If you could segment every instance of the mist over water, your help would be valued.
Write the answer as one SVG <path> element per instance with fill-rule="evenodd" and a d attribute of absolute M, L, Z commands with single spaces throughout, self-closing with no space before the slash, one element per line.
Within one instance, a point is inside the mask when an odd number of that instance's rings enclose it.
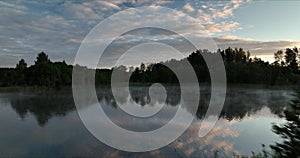
<path fill-rule="evenodd" d="M 139 153 L 132 153 L 120 151 L 107 146 L 99 141 L 90 134 L 81 121 L 76 111 L 71 91 L 67 90 L 63 91 L 33 92 L 0 92 L 0 124 L 2 127 L 0 131 L 0 153 L 4 156 L 22 157 L 27 156 L 63 156 L 68 157 L 72 156 L 133 157 L 190 157 L 213 156 L 216 152 L 221 156 L 229 156 L 235 154 L 250 156 L 252 151 L 257 152 L 261 151 L 261 143 L 267 146 L 281 140 L 278 136 L 271 131 L 272 123 L 281 123 L 285 122 L 282 117 L 283 111 L 293 97 L 294 91 L 283 88 L 279 89 L 255 88 L 246 88 L 237 86 L 231 87 L 228 90 L 225 103 L 218 122 L 209 134 L 202 138 L 198 138 L 198 130 L 201 125 L 201 121 L 205 115 L 210 98 L 210 88 L 203 86 L 201 88 L 201 100 L 193 122 L 186 132 L 174 142 L 161 149 L 149 152 Z M 105 112 L 115 124 L 123 128 L 134 131 L 145 131 L 154 130 L 166 124 L 174 115 L 179 107 L 191 113 L 194 113 L 188 103 L 179 106 L 180 98 L 180 88 L 176 86 L 166 86 L 167 95 L 165 99 L 151 100 L 148 91 L 149 87 L 145 86 L 135 86 L 130 88 L 130 96 L 122 96 L 121 105 L 117 105 L 110 89 L 102 87 L 97 89 L 97 95 L 100 103 Z M 155 111 L 158 107 L 162 109 L 152 117 L 139 118 L 126 114 L 119 106 L 125 106 L 134 110 L 141 110 L 146 109 Z M 79 110 L 93 111 L 97 106 L 94 102 Z M 132 101 L 140 105 L 132 107 Z M 166 105 L 161 108 L 161 106 L 166 100 Z M 187 99 L 193 99 L 192 95 Z M 102 116 L 98 116 L 100 122 Z"/>

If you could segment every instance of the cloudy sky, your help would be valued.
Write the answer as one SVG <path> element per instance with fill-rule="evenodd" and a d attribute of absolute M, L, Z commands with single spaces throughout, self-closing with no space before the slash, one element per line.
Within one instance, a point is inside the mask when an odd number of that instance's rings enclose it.
<path fill-rule="evenodd" d="M 172 23 L 167 19 L 176 17 L 178 23 L 172 24 L 190 35 L 197 36 L 202 33 L 196 25 L 198 21 L 205 29 L 205 33 L 212 37 L 219 48 L 232 47 L 242 47 L 247 50 L 250 50 L 253 56 L 257 56 L 269 61 L 273 61 L 273 53 L 277 50 L 296 46 L 300 47 L 300 22 L 298 18 L 300 14 L 299 9 L 300 1 L 258 1 L 244 0 L 210 1 L 170 1 L 130 0 L 93 1 L 89 0 L 75 0 L 71 1 L 57 0 L 34 1 L 30 0 L 24 1 L 20 0 L 10 1 L 0 0 L 0 67 L 14 67 L 17 62 L 22 58 L 26 60 L 28 64 L 32 64 L 37 54 L 42 51 L 46 52 L 52 60 L 57 61 L 65 60 L 68 64 L 73 64 L 78 48 L 85 37 L 98 23 L 120 11 L 143 6 L 153 6 L 153 12 L 156 12 L 155 8 L 159 6 L 175 9 L 177 12 L 172 15 L 160 13 L 163 18 L 150 19 L 150 22 L 157 24 Z M 133 54 L 140 53 L 139 55 L 147 54 L 148 60 L 152 55 L 157 60 L 172 58 L 172 55 L 168 55 L 168 49 L 158 46 L 148 51 L 141 51 L 138 49 L 132 49 Z M 122 20 L 122 25 L 113 27 L 111 30 L 134 23 L 145 23 L 149 22 L 149 18 L 145 18 L 137 21 L 127 20 Z M 135 39 L 147 38 L 155 35 L 142 33 L 143 36 Z M 164 39 L 169 38 L 164 35 L 159 36 L 156 32 L 155 37 Z M 192 21 L 184 16 L 185 14 L 194 17 Z M 108 53 L 106 56 L 113 58 L 113 53 Z M 154 49 L 157 54 L 151 54 Z M 139 15 L 140 18 L 147 15 Z M 176 43 L 180 46 L 180 41 Z"/>

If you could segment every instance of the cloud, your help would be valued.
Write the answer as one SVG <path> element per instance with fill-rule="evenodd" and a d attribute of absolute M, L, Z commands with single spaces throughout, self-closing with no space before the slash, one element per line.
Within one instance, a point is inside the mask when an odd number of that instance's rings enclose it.
<path fill-rule="evenodd" d="M 222 35 L 224 36 L 214 37 L 214 41 L 215 41 L 218 47 L 224 49 L 228 47 L 239 48 L 243 48 L 244 50 L 248 50 L 251 52 L 252 56 L 256 56 L 261 58 L 264 60 L 272 62 L 274 61 L 273 56 L 274 53 L 279 50 L 283 50 L 287 48 L 292 48 L 295 46 L 299 47 L 300 45 L 300 41 L 283 40 L 281 41 L 259 41 L 252 39 L 246 39 L 238 38 L 234 36 Z"/>
<path fill-rule="evenodd" d="M 230 21 L 232 22 L 224 22 L 218 23 L 208 24 L 206 25 L 206 29 L 211 33 L 217 33 L 222 32 L 235 31 L 235 30 L 240 28 L 237 28 L 241 25 L 237 22 Z"/>
<path fill-rule="evenodd" d="M 234 11 L 247 2 L 242 0 L 222 1 L 210 2 L 212 1 L 203 1 L 200 5 L 196 5 L 192 2 L 182 4 L 171 1 L 157 1 L 143 0 L 139 1 L 131 0 L 93 1 L 77 1 L 47 0 L 42 3 L 37 1 L 29 1 L 25 3 L 21 1 L 10 2 L 0 1 L 0 28 L 1 32 L 0 37 L 0 58 L 1 66 L 15 66 L 15 62 L 24 57 L 28 63 L 32 64 L 36 54 L 42 51 L 47 52 L 52 60 L 65 60 L 72 65 L 78 48 L 81 42 L 87 34 L 94 26 L 105 18 L 119 11 L 130 7 L 134 7 L 146 5 L 151 5 L 152 9 L 148 12 L 157 14 L 159 18 L 153 18 L 149 15 L 143 15 L 139 12 L 132 12 L 136 17 L 131 19 L 125 16 L 119 19 L 113 19 L 119 22 L 119 26 L 112 26 L 108 29 L 113 32 L 118 31 L 121 27 L 133 24 L 145 23 L 151 25 L 162 24 L 167 27 L 174 28 L 184 35 L 197 38 L 206 36 L 207 35 L 224 34 L 226 35 L 216 37 L 215 40 L 219 47 L 243 47 L 248 50 L 252 50 L 254 55 L 265 55 L 272 54 L 278 49 L 282 49 L 299 44 L 297 41 L 282 41 L 278 42 L 274 41 L 257 41 L 246 39 L 240 39 L 236 37 L 227 35 L 234 31 L 243 28 L 239 22 L 229 18 L 234 16 Z M 180 46 L 180 41 L 174 36 L 159 34 L 154 35 L 150 32 L 142 38 L 155 39 L 157 41 L 168 40 Z M 171 13 L 156 13 L 157 7 L 162 5 L 171 6 L 178 5 L 181 10 Z M 141 40 L 141 38 L 133 37 L 131 38 L 125 38 L 120 44 L 126 45 L 126 40 L 130 39 L 132 42 Z M 110 34 L 104 32 L 103 40 L 111 38 Z M 194 18 L 187 17 L 184 12 L 194 16 Z M 167 56 L 165 53 L 160 56 Z"/>
<path fill-rule="evenodd" d="M 233 16 L 233 8 L 228 7 L 230 6 L 225 6 L 223 10 L 221 11 L 219 11 L 213 8 L 209 8 L 212 18 L 216 19 L 221 18 L 227 18 L 231 16 Z"/>
<path fill-rule="evenodd" d="M 120 10 L 122 9 L 118 6 L 112 3 L 110 3 L 106 1 L 97 1 L 97 3 L 101 3 L 100 4 L 113 9 Z"/>
<path fill-rule="evenodd" d="M 25 6 L 18 5 L 13 3 L 8 2 L 0 1 L 0 7 L 1 9 L 5 9 L 7 11 L 13 11 L 17 13 L 23 13 L 28 10 L 27 9 Z"/>
<path fill-rule="evenodd" d="M 14 67 L 16 62 L 22 58 L 24 58 L 29 64 L 33 64 L 33 61 L 37 53 L 44 51 L 49 54 L 50 58 L 55 61 L 60 60 L 65 60 L 70 64 L 72 64 L 78 48 L 81 42 L 90 30 L 98 23 L 105 18 L 120 10 L 128 8 L 130 5 L 137 6 L 146 4 L 153 5 L 162 5 L 172 3 L 172 1 L 157 2 L 146 0 L 137 1 L 133 0 L 93 1 L 80 1 L 46 0 L 42 3 L 37 1 L 31 1 L 25 2 L 21 1 L 9 2 L 4 2 L 0 1 L 0 31 L 1 29 L 0 40 L 1 44 L 0 49 L 0 58 L 1 66 L 10 66 Z M 125 24 L 130 24 L 130 21 Z"/>
<path fill-rule="evenodd" d="M 205 9 L 209 6 L 206 5 L 202 5 L 201 7 Z"/>
<path fill-rule="evenodd" d="M 202 24 L 207 28 L 211 35 L 222 32 L 231 32 L 236 31 L 236 30 L 241 28 L 240 23 L 236 21 L 228 21 L 227 19 L 234 16 L 234 11 L 239 8 L 242 4 L 249 3 L 249 0 L 230 0 L 232 1 L 227 1 L 207 2 L 208 3 L 202 5 L 201 8 L 198 9 L 196 17 L 200 22 Z"/>
<path fill-rule="evenodd" d="M 222 36 L 218 36 L 218 38 L 223 39 L 237 39 L 239 37 L 232 35 L 220 35 Z"/>
<path fill-rule="evenodd" d="M 81 44 L 82 40 L 74 38 L 71 38 L 67 40 L 67 43 L 71 43 L 72 45 L 72 43 L 77 44 Z"/>
<path fill-rule="evenodd" d="M 188 3 L 186 3 L 183 8 L 183 10 L 187 11 L 188 12 L 193 12 L 196 10 Z"/>
<path fill-rule="evenodd" d="M 97 20 L 101 19 L 101 15 L 97 14 L 94 9 L 90 4 L 91 3 L 86 3 L 80 4 L 68 2 L 69 3 L 65 3 L 64 6 L 63 12 L 64 16 L 68 16 L 66 17 L 70 19 L 89 20 Z"/>

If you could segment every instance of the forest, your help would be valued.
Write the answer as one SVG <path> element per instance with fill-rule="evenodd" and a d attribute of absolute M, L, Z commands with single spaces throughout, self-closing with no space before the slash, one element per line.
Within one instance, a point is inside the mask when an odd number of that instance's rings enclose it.
<path fill-rule="evenodd" d="M 132 67 L 120 66 L 107 69 L 96 69 L 95 79 L 96 85 L 110 85 L 111 75 L 113 70 L 119 71 L 123 71 L 124 75 L 131 74 L 130 83 L 156 83 L 154 82 L 177 84 L 178 80 L 175 74 L 166 65 L 172 65 L 172 67 L 180 71 L 178 72 L 186 70 L 182 63 L 186 60 L 190 62 L 196 73 L 199 82 L 210 83 L 209 71 L 202 55 L 204 54 L 213 56 L 220 53 L 224 62 L 228 83 L 254 84 L 275 85 L 296 85 L 300 83 L 300 51 L 297 47 L 284 49 L 284 51 L 280 50 L 274 53 L 274 57 L 275 61 L 272 63 L 266 62 L 261 59 L 256 57 L 252 58 L 249 51 L 245 51 L 241 48 L 232 48 L 228 47 L 227 49 L 218 49 L 217 52 L 211 52 L 207 49 L 194 51 L 186 58 L 179 60 L 173 59 L 165 62 L 145 64 L 143 63 L 138 67 Z M 23 58 L 17 63 L 15 68 L 0 68 L 0 87 L 17 87 L 21 86 L 59 88 L 69 86 L 71 86 L 73 65 L 68 65 L 65 61 L 59 62 L 55 62 L 51 61 L 46 53 L 42 52 L 37 55 L 34 65 L 29 66 Z M 77 65 L 76 65 L 87 71 L 91 69 Z"/>

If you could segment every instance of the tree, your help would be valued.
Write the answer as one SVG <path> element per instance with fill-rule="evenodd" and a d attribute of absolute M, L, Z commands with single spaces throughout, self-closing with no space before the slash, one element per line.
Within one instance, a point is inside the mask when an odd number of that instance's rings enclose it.
<path fill-rule="evenodd" d="M 29 68 L 29 76 L 28 74 L 30 84 L 33 85 L 48 87 L 55 87 L 59 85 L 61 81 L 61 73 L 59 69 L 52 63 L 44 62 L 42 62 Z"/>
<path fill-rule="evenodd" d="M 12 82 L 13 82 L 17 85 L 25 85 L 26 83 L 26 74 L 27 64 L 24 59 L 23 60 L 22 58 L 16 66 L 15 77 Z"/>
<path fill-rule="evenodd" d="M 293 49 L 287 48 L 285 52 L 285 57 L 286 65 L 294 72 L 296 72 L 298 69 L 298 65 L 296 57 L 296 53 L 292 50 Z"/>
<path fill-rule="evenodd" d="M 17 65 L 16 64 L 16 69 L 21 70 L 23 70 L 27 68 L 27 64 L 24 59 L 21 59 Z"/>
<path fill-rule="evenodd" d="M 245 62 L 246 60 L 246 55 L 245 51 L 241 48 L 237 49 L 236 47 L 234 51 L 234 54 L 235 58 L 234 56 L 235 59 L 233 59 L 237 62 Z"/>
<path fill-rule="evenodd" d="M 233 48 L 232 50 L 229 46 L 225 51 L 226 61 L 229 62 L 233 62 L 234 60 L 234 53 Z"/>
<path fill-rule="evenodd" d="M 251 58 L 250 59 L 251 54 L 249 50 L 248 50 L 246 54 L 246 61 L 249 62 Z"/>
<path fill-rule="evenodd" d="M 192 66 L 197 65 L 205 65 L 205 62 L 203 57 L 202 54 L 204 54 L 204 51 L 200 50 L 195 51 L 197 52 L 192 52 L 187 58 L 187 59 L 191 64 Z"/>
<path fill-rule="evenodd" d="M 44 62 L 50 62 L 50 59 L 48 58 L 48 54 L 47 56 L 44 52 L 40 52 L 42 53 L 39 53 L 36 59 L 35 63 L 36 65 Z"/>
<path fill-rule="evenodd" d="M 141 63 L 140 67 L 140 71 L 143 72 L 146 70 L 146 67 L 144 63 Z"/>
<path fill-rule="evenodd" d="M 277 125 L 273 125 L 273 131 L 277 134 L 281 136 L 284 140 L 282 143 L 276 143 L 276 145 L 271 145 L 271 147 L 279 157 L 288 157 L 286 158 L 295 157 L 300 157 L 300 92 L 298 91 L 296 95 L 296 99 L 293 100 L 290 105 L 292 109 L 289 109 L 284 112 L 287 122 L 283 125 L 279 126 Z"/>
<path fill-rule="evenodd" d="M 299 51 L 297 47 L 294 47 L 293 50 L 296 54 L 296 55 L 298 58 L 298 67 L 300 67 L 300 49 L 299 47 Z"/>
<path fill-rule="evenodd" d="M 127 75 L 131 73 L 130 82 L 151 83 L 157 82 L 164 83 L 173 83 L 177 84 L 178 80 L 175 74 L 166 65 L 171 67 L 178 72 L 184 72 L 186 69 L 183 62 L 190 62 L 198 78 L 198 82 L 210 82 L 209 70 L 203 57 L 204 55 L 210 58 L 215 56 L 213 55 L 221 55 L 225 62 L 225 66 L 227 77 L 229 83 L 241 83 L 276 84 L 300 84 L 300 77 L 297 62 L 297 57 L 299 57 L 299 48 L 287 49 L 286 52 L 280 51 L 273 53 L 278 64 L 277 66 L 272 65 L 258 58 L 250 58 L 250 51 L 245 52 L 242 48 L 237 48 L 233 49 L 229 47 L 226 49 L 220 49 L 215 53 L 205 50 L 199 49 L 192 53 L 186 58 L 179 60 L 175 60 L 175 59 L 164 62 L 149 64 L 146 65 L 142 63 L 141 66 L 128 68 L 124 66 L 113 68 L 121 72 L 120 74 Z M 52 62 L 44 52 L 38 54 L 34 65 L 33 65 L 28 68 L 24 59 L 20 60 L 15 69 L 14 68 L 0 69 L 0 86 L 16 86 L 20 85 L 41 86 L 52 88 L 56 87 L 57 88 L 64 86 L 70 86 L 72 82 L 72 65 L 67 65 L 66 62 Z M 109 84 L 111 80 L 112 69 L 98 69 L 95 74 L 96 80 L 96 84 Z M 82 66 L 82 71 L 92 71 L 92 70 Z M 280 61 L 286 67 L 278 67 Z M 212 67 L 211 71 L 218 67 L 217 65 Z M 286 59 L 288 64 L 283 63 Z"/>
<path fill-rule="evenodd" d="M 278 65 L 283 66 L 284 64 L 284 54 L 282 50 L 278 50 L 275 54 L 274 52 L 275 64 L 276 65 Z"/>
<path fill-rule="evenodd" d="M 218 48 L 217 53 L 220 54 L 223 60 L 224 62 L 225 60 L 225 56 L 226 58 L 224 50 L 219 49 Z"/>
<path fill-rule="evenodd" d="M 60 87 L 62 83 L 69 83 L 68 78 L 67 76 L 71 76 L 71 71 L 69 71 L 65 62 L 62 62 L 52 63 L 48 57 L 48 55 L 43 52 L 42 52 L 40 53 L 39 53 L 36 59 L 35 64 L 28 69 L 28 75 L 27 73 L 28 83 L 31 85 L 41 86 L 48 87 Z M 65 74 L 68 73 L 68 75 Z"/>

